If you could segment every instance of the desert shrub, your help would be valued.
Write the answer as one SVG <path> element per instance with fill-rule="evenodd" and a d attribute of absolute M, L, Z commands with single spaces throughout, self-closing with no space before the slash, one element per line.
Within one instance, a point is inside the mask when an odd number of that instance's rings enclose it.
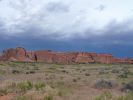
<path fill-rule="evenodd" d="M 19 96 L 15 98 L 17 99 L 15 100 L 29 100 L 24 96 Z"/>
<path fill-rule="evenodd" d="M 34 86 L 36 90 L 41 90 L 47 85 L 43 82 L 39 82 L 34 85 Z"/>
<path fill-rule="evenodd" d="M 73 80 L 73 82 L 77 82 L 78 81 L 75 77 Z"/>
<path fill-rule="evenodd" d="M 38 70 L 40 69 L 36 66 L 34 66 L 33 70 Z"/>
<path fill-rule="evenodd" d="M 58 91 L 58 96 L 63 96 L 63 91 Z"/>
<path fill-rule="evenodd" d="M 36 72 L 34 71 L 27 71 L 26 74 L 34 74 Z"/>
<path fill-rule="evenodd" d="M 129 72 L 128 74 L 131 75 L 133 75 L 133 72 Z"/>
<path fill-rule="evenodd" d="M 12 70 L 12 73 L 15 74 L 19 74 L 21 72 L 18 70 L 14 70 L 16 69 Z"/>
<path fill-rule="evenodd" d="M 82 73 L 81 69 L 79 72 Z"/>
<path fill-rule="evenodd" d="M 90 74 L 89 73 L 85 73 L 85 76 L 90 76 Z"/>
<path fill-rule="evenodd" d="M 64 81 L 59 81 L 56 83 L 57 87 L 62 86 L 66 85 L 65 84 Z"/>
<path fill-rule="evenodd" d="M 47 95 L 44 97 L 44 100 L 53 100 L 53 95 L 49 95 L 51 94 Z"/>
<path fill-rule="evenodd" d="M 118 97 L 112 95 L 111 92 L 107 92 L 107 91 L 101 94 L 101 95 L 96 97 L 95 100 L 133 100 L 133 92 L 128 93 L 122 96 L 118 96 Z"/>
<path fill-rule="evenodd" d="M 115 73 L 120 73 L 119 69 L 112 69 L 112 71 L 110 72 Z"/>
<path fill-rule="evenodd" d="M 9 63 L 10 67 L 17 67 L 19 65 L 15 62 L 11 62 Z"/>
<path fill-rule="evenodd" d="M 128 78 L 128 74 L 129 76 L 130 74 L 131 73 L 127 67 L 125 67 L 121 69 L 121 73 L 119 73 L 118 77 L 121 78 Z"/>
<path fill-rule="evenodd" d="M 99 74 L 108 74 L 109 72 L 104 69 L 101 69 L 99 72 Z"/>
<path fill-rule="evenodd" d="M 8 94 L 8 93 L 7 89 L 0 89 L 0 96 L 2 96 Z"/>
<path fill-rule="evenodd" d="M 62 70 L 63 73 L 67 73 L 68 75 L 69 72 L 65 70 Z"/>
<path fill-rule="evenodd" d="M 0 69 L 0 74 L 5 74 L 7 72 L 4 70 Z"/>
<path fill-rule="evenodd" d="M 128 75 L 125 73 L 123 73 L 117 76 L 120 78 L 128 78 Z"/>
<path fill-rule="evenodd" d="M 125 74 L 126 74 L 130 73 L 129 69 L 126 67 L 122 68 L 121 71 Z"/>
<path fill-rule="evenodd" d="M 17 83 L 15 82 L 11 82 L 8 84 L 7 84 L 6 88 L 7 87 L 9 92 L 11 93 L 13 92 L 16 93 L 14 92 L 19 92 L 19 90 L 17 86 Z"/>
<path fill-rule="evenodd" d="M 111 81 L 105 80 L 101 79 L 103 80 L 99 80 L 95 83 L 94 87 L 100 89 L 110 89 L 116 86 L 116 84 Z"/>
<path fill-rule="evenodd" d="M 124 84 L 121 90 L 126 92 L 130 92 L 128 91 L 133 92 L 133 81 L 129 81 L 131 82 Z"/>
<path fill-rule="evenodd" d="M 80 80 L 81 78 L 82 77 L 77 77 L 77 80 Z"/>
<path fill-rule="evenodd" d="M 29 90 L 33 88 L 33 84 L 29 81 L 25 81 L 27 82 L 22 82 L 17 84 L 17 87 L 22 91 L 24 91 Z"/>
<path fill-rule="evenodd" d="M 81 69 L 79 68 L 74 69 L 77 71 L 78 71 Z"/>
<path fill-rule="evenodd" d="M 32 70 L 33 71 L 29 71 L 30 74 L 34 74 L 36 72 Z"/>
<path fill-rule="evenodd" d="M 119 75 L 121 79 L 122 78 L 128 78 L 128 75 L 133 75 L 133 71 L 132 73 L 127 67 L 125 67 L 121 69 L 121 74 Z"/>
<path fill-rule="evenodd" d="M 86 69 L 82 69 L 82 71 L 86 71 Z"/>
<path fill-rule="evenodd" d="M 107 92 L 105 92 L 99 96 L 94 99 L 96 100 L 112 100 L 113 97 L 111 93 L 106 91 Z"/>
<path fill-rule="evenodd" d="M 117 100 L 133 100 L 133 92 L 132 92 L 130 93 L 129 93 L 123 96 L 118 97 Z"/>

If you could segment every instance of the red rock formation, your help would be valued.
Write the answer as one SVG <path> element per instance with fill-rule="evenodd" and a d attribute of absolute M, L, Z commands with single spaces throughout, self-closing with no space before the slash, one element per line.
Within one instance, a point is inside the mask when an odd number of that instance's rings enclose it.
<path fill-rule="evenodd" d="M 0 62 L 2 59 L 2 54 L 0 52 Z"/>
<path fill-rule="evenodd" d="M 4 60 L 13 61 L 28 61 L 28 62 L 32 60 L 27 57 L 27 53 L 25 49 L 20 47 L 19 47 L 15 49 L 11 48 L 3 51 L 3 54 L 1 58 Z"/>
<path fill-rule="evenodd" d="M 45 51 L 35 51 L 34 54 L 35 56 L 33 57 L 36 57 L 37 62 L 41 62 L 54 63 L 58 63 L 65 64 L 74 63 L 75 61 L 75 59 L 77 55 L 77 53 L 61 53 L 57 52 Z"/>
<path fill-rule="evenodd" d="M 54 61 L 52 59 L 54 55 L 51 51 L 35 51 L 34 54 L 34 59 L 38 62 L 45 62 L 52 63 Z"/>
<path fill-rule="evenodd" d="M 114 63 L 114 57 L 110 54 L 97 54 L 97 56 L 95 60 L 95 62 L 108 64 L 113 63 Z"/>
<path fill-rule="evenodd" d="M 133 64 L 133 59 L 127 58 L 116 58 L 114 57 L 110 54 L 98 54 L 94 53 L 80 52 L 65 52 L 67 53 L 61 52 L 53 52 L 49 50 L 37 51 L 27 51 L 23 48 L 19 47 L 15 49 L 11 48 L 6 50 L 2 52 L 4 53 L 0 55 L 0 61 L 12 61 L 29 62 L 38 62 L 55 63 L 64 64 L 81 63 L 100 63 L 111 64 L 124 63 Z"/>
<path fill-rule="evenodd" d="M 133 59 L 127 58 L 114 58 L 114 63 L 122 64 L 126 63 L 129 64 L 133 64 Z"/>
<path fill-rule="evenodd" d="M 94 63 L 94 61 L 95 63 L 94 58 L 91 54 L 92 53 L 87 53 L 81 52 L 83 53 L 78 53 L 78 54 L 75 61 L 77 63 Z"/>
<path fill-rule="evenodd" d="M 77 53 L 75 52 L 71 53 L 73 52 L 69 53 L 54 53 L 55 55 L 53 57 L 53 62 L 56 63 L 66 64 L 70 64 L 75 63 L 75 60 L 77 56 Z"/>

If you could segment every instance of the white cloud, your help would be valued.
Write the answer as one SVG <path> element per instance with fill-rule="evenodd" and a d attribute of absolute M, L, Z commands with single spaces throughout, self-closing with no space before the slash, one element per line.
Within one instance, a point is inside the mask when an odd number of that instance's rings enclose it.
<path fill-rule="evenodd" d="M 34 28 L 38 29 L 39 32 L 37 34 L 33 34 L 33 35 L 38 36 L 48 35 L 52 36 L 53 34 L 56 38 L 56 33 L 58 36 L 58 38 L 65 38 L 79 36 L 86 36 L 86 34 L 91 35 L 91 31 L 94 34 L 100 34 L 104 33 L 105 30 L 106 32 L 106 26 L 115 19 L 116 23 L 124 23 L 130 19 L 132 20 L 133 16 L 133 13 L 131 12 L 133 1 L 131 0 L 93 0 L 95 1 L 89 0 L 38 0 L 2 0 L 4 1 L 0 1 L 0 15 L 1 13 L 0 20 L 4 23 L 2 27 L 6 30 L 5 31 L 4 34 L 9 35 L 20 35 L 27 31 L 28 30 Z M 133 26 L 129 26 L 131 30 Z M 87 33 L 88 29 L 90 31 Z"/>

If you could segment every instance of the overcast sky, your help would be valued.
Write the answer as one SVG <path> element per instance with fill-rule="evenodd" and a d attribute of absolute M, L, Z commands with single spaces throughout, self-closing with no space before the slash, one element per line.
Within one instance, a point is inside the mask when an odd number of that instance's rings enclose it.
<path fill-rule="evenodd" d="M 117 56 L 125 56 L 133 57 L 133 4 L 133 0 L 0 0 L 0 48 L 1 50 L 5 48 L 13 47 L 22 46 L 30 50 L 37 49 L 50 49 L 60 51 L 82 51 L 106 53 L 112 53 Z"/>

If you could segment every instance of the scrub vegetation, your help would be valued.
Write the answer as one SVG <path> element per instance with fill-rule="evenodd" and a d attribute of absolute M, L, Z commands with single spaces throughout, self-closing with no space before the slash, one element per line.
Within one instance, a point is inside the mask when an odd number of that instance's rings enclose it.
<path fill-rule="evenodd" d="M 66 65 L 58 64 L 36 63 L 31 63 L 11 62 L 0 62 L 0 100 L 133 100 L 133 65 L 127 64 L 120 65 L 118 64 L 78 64 Z"/>

